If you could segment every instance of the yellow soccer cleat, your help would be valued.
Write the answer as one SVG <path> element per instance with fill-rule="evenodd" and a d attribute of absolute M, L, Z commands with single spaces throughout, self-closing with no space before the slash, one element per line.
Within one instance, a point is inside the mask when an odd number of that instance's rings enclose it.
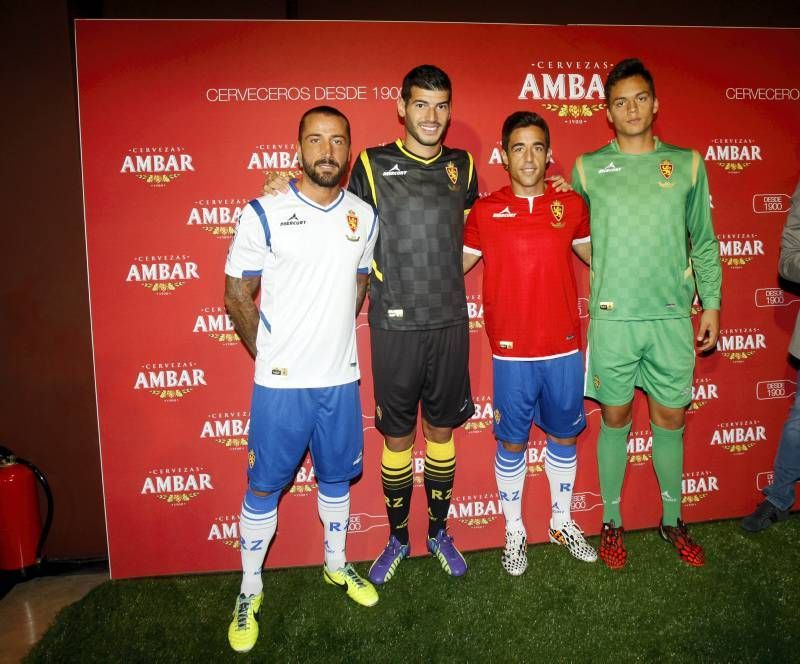
<path fill-rule="evenodd" d="M 352 564 L 348 563 L 346 565 L 333 572 L 323 566 L 323 575 L 326 583 L 340 587 L 354 601 L 363 606 L 369 607 L 373 606 L 377 603 L 379 598 L 377 592 L 372 584 L 358 574 Z"/>
<path fill-rule="evenodd" d="M 242 594 L 238 595 L 233 615 L 233 619 L 230 624 L 228 632 L 228 638 L 230 645 L 234 651 L 241 653 L 249 652 L 255 644 L 259 633 L 259 629 L 257 620 L 263 599 L 263 593 L 246 596 Z"/>

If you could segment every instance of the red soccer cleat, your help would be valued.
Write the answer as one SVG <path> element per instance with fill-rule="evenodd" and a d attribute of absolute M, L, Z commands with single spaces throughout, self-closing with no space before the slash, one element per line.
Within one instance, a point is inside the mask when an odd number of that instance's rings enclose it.
<path fill-rule="evenodd" d="M 686 563 L 692 566 L 699 567 L 704 565 L 705 561 L 704 551 L 702 547 L 692 539 L 688 532 L 686 524 L 679 518 L 676 527 L 664 525 L 662 521 L 659 527 L 659 533 L 662 538 L 673 545 L 681 559 Z"/>
<path fill-rule="evenodd" d="M 624 544 L 623 537 L 624 529 L 621 527 L 617 528 L 613 520 L 610 522 L 604 522 L 602 528 L 600 535 L 600 544 L 598 552 L 600 558 L 609 569 L 620 569 L 626 564 L 627 558 L 627 551 Z"/>

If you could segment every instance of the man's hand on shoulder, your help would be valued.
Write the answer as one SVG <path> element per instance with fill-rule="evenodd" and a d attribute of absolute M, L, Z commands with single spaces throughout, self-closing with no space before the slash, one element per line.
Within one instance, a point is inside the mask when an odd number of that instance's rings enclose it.
<path fill-rule="evenodd" d="M 300 173 L 293 174 L 288 171 L 271 171 L 266 174 L 265 181 L 263 187 L 263 194 L 269 196 L 273 196 L 278 194 L 287 192 L 289 188 L 289 183 L 293 177 L 299 177 Z"/>
<path fill-rule="evenodd" d="M 573 187 L 567 182 L 563 176 L 559 175 L 555 175 L 544 178 L 548 182 L 549 182 L 555 192 L 562 193 L 573 191 Z"/>
<path fill-rule="evenodd" d="M 720 313 L 718 309 L 707 309 L 702 312 L 697 331 L 696 340 L 697 353 L 701 354 L 709 351 L 715 347 L 718 339 L 720 327 L 719 319 Z"/>

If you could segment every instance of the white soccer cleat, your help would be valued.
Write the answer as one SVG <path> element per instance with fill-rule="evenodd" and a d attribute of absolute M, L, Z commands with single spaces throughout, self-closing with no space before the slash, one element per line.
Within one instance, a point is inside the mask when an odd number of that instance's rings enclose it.
<path fill-rule="evenodd" d="M 501 563 L 504 569 L 512 576 L 520 576 L 525 572 L 528 566 L 527 549 L 527 540 L 525 531 L 506 531 L 505 547 L 501 557 Z"/>
<path fill-rule="evenodd" d="M 587 543 L 583 535 L 583 531 L 574 520 L 569 520 L 559 529 L 549 528 L 549 538 L 551 542 L 558 544 L 567 548 L 570 554 L 577 559 L 586 562 L 595 562 L 597 559 L 597 553 L 595 549 Z"/>

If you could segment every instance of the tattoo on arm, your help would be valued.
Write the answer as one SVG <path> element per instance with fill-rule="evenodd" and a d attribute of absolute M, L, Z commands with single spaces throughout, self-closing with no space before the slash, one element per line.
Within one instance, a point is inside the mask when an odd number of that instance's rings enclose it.
<path fill-rule="evenodd" d="M 366 295 L 369 282 L 369 274 L 357 274 L 357 282 L 356 305 L 355 314 L 358 316 L 363 305 Z"/>
<path fill-rule="evenodd" d="M 254 297 L 258 291 L 260 283 L 260 277 L 237 278 L 226 275 L 225 294 L 224 298 L 226 309 L 232 320 L 236 331 L 244 343 L 251 355 L 255 358 L 256 354 L 256 342 L 259 320 L 259 313 L 254 301 Z"/>

